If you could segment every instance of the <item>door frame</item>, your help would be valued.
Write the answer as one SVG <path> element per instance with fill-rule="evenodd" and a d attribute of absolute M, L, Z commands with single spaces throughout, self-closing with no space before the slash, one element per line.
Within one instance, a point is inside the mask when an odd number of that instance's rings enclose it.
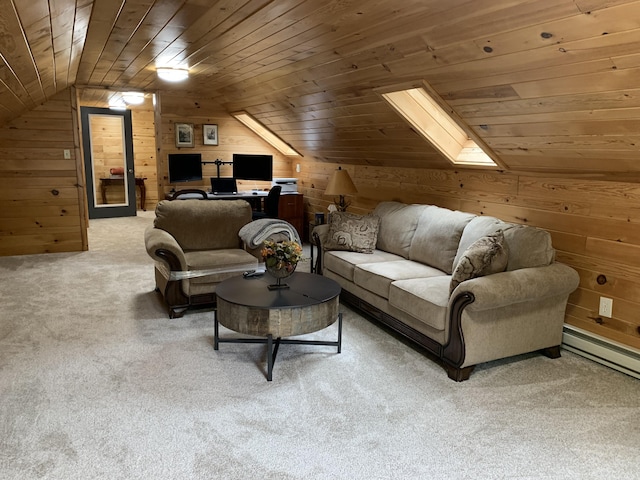
<path fill-rule="evenodd" d="M 130 110 L 113 110 L 108 108 L 92 107 L 85 107 L 81 106 L 81 123 L 86 183 L 86 190 L 89 219 L 136 216 L 137 207 L 136 202 L 136 192 L 133 147 L 132 118 Z M 123 137 L 125 149 L 125 176 L 124 174 L 126 197 L 126 204 L 121 204 L 96 206 L 95 201 L 96 196 L 92 152 L 90 124 L 89 120 L 91 115 L 102 115 L 123 117 Z"/>

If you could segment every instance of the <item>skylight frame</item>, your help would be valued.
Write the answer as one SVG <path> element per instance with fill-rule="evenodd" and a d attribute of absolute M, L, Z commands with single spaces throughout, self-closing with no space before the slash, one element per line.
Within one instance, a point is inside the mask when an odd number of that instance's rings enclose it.
<path fill-rule="evenodd" d="M 275 148 L 281 153 L 286 156 L 303 156 L 290 145 L 284 141 L 273 132 L 245 111 L 240 111 L 238 112 L 232 112 L 231 115 L 250 129 L 264 140 Z"/>
<path fill-rule="evenodd" d="M 379 92 L 382 97 L 418 134 L 424 138 L 448 159 L 455 166 L 498 169 L 502 168 L 494 152 L 478 138 L 479 143 L 471 137 L 468 126 L 465 130 L 461 121 L 455 118 L 443 108 L 444 101 L 426 84 L 388 91 Z"/>

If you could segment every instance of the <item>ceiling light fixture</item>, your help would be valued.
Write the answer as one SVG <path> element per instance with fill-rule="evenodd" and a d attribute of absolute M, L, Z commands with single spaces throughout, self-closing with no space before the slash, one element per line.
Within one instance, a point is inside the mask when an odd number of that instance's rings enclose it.
<path fill-rule="evenodd" d="M 283 154 L 287 156 L 301 156 L 301 154 L 294 149 L 288 144 L 281 139 L 270 130 L 255 119 L 246 112 L 238 112 L 230 114 L 242 123 Z"/>
<path fill-rule="evenodd" d="M 126 110 L 126 105 L 122 98 L 118 95 L 116 96 L 112 96 L 109 100 L 109 109 L 117 111 L 122 111 Z"/>
<path fill-rule="evenodd" d="M 124 100 L 127 104 L 134 105 L 139 105 L 143 103 L 144 103 L 145 98 L 145 94 L 142 92 L 126 92 L 122 94 L 123 101 Z"/>
<path fill-rule="evenodd" d="M 184 68 L 158 67 L 156 70 L 158 77 L 163 80 L 171 82 L 178 82 L 183 81 L 187 79 L 189 75 L 189 69 Z"/>

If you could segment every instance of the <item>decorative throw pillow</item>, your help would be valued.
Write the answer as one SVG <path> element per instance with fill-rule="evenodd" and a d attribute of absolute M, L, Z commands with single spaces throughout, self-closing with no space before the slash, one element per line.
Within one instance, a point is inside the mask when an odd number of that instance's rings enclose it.
<path fill-rule="evenodd" d="M 345 250 L 364 253 L 372 253 L 376 245 L 380 219 L 377 215 L 366 215 L 364 216 L 350 213 L 337 211 L 331 213 L 329 217 L 329 224 L 328 237 L 325 247 L 328 250 Z"/>
<path fill-rule="evenodd" d="M 508 258 L 508 248 L 504 240 L 503 230 L 497 230 L 495 233 L 482 237 L 474 242 L 465 250 L 453 272 L 450 285 L 450 294 L 461 283 L 466 280 L 504 271 L 506 269 Z"/>

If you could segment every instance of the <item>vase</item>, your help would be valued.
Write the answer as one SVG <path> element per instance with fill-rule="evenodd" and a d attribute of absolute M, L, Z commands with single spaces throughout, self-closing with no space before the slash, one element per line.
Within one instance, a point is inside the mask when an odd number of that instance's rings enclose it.
<path fill-rule="evenodd" d="M 276 279 L 276 283 L 268 286 L 269 289 L 277 289 L 290 288 L 286 283 L 282 283 L 282 279 L 286 278 L 293 274 L 296 268 L 297 264 L 290 264 L 288 269 L 285 265 L 281 268 L 277 268 L 274 266 L 266 266 L 266 271 L 272 276 Z"/>

